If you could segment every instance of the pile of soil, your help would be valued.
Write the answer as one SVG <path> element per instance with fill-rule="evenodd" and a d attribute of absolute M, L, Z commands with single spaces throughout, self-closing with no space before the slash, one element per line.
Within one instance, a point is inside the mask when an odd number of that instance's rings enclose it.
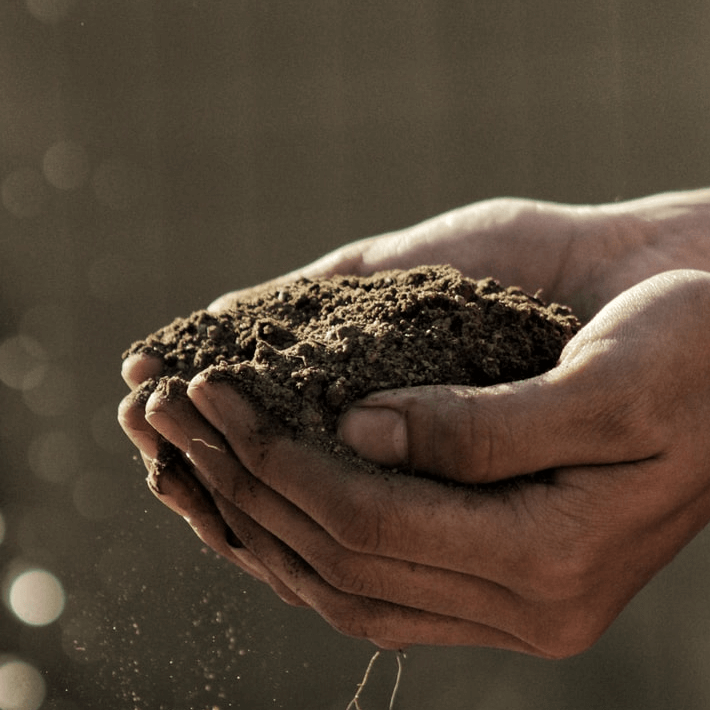
<path fill-rule="evenodd" d="M 554 367 L 565 344 L 581 326 L 568 307 L 545 303 L 515 287 L 504 288 L 493 279 L 471 280 L 450 266 L 425 266 L 406 271 L 393 270 L 366 277 L 346 276 L 315 280 L 301 279 L 279 289 L 255 294 L 224 313 L 196 312 L 186 318 L 180 318 L 130 347 L 124 355 L 146 353 L 158 356 L 165 362 L 164 378 L 144 384 L 146 397 L 157 385 L 178 393 L 196 373 L 214 365 L 210 378 L 226 380 L 292 433 L 334 445 L 338 417 L 351 403 L 376 390 L 438 384 L 458 384 L 482 387 L 532 377 Z"/>

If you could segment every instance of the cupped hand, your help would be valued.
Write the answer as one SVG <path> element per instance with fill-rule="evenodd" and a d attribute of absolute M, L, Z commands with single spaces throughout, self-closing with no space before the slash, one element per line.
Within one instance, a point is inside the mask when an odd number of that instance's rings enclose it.
<path fill-rule="evenodd" d="M 210 382 L 208 373 L 198 376 L 187 391 L 192 404 L 177 411 L 171 403 L 155 398 L 147 404 L 147 419 L 155 430 L 183 451 L 228 526 L 273 580 L 342 631 L 392 648 L 414 643 L 496 646 L 547 657 L 566 657 L 589 647 L 645 583 L 705 525 L 710 516 L 710 440 L 705 423 L 710 416 L 710 336 L 705 325 L 710 308 L 710 273 L 677 270 L 656 276 L 630 289 L 606 306 L 567 346 L 556 369 L 534 379 L 482 389 L 455 387 L 416 388 L 375 394 L 346 413 L 340 434 L 360 455 L 399 470 L 376 474 L 279 433 L 226 384 Z M 547 470 L 546 483 L 532 483 L 519 476 Z M 481 491 L 478 484 L 509 481 L 499 492 Z"/>
<path fill-rule="evenodd" d="M 659 194 L 638 200 L 594 206 L 574 206 L 520 198 L 496 198 L 461 207 L 405 229 L 353 242 L 337 249 L 310 264 L 264 284 L 227 293 L 213 301 L 208 308 L 215 312 L 224 311 L 237 301 L 304 276 L 310 278 L 330 277 L 336 274 L 365 276 L 384 269 L 413 267 L 428 264 L 450 264 L 470 278 L 495 277 L 505 286 L 516 285 L 533 293 L 540 291 L 544 299 L 570 305 L 581 320 L 589 320 L 602 306 L 623 291 L 649 277 L 670 269 L 695 268 L 710 270 L 710 246 L 706 237 L 710 226 L 710 189 Z M 121 374 L 132 389 L 150 377 L 160 376 L 162 365 L 158 359 L 135 354 L 124 361 Z"/>
<path fill-rule="evenodd" d="M 497 198 L 474 203 L 442 214 L 411 227 L 347 244 L 308 265 L 258 287 L 273 288 L 302 276 L 312 278 L 327 277 L 337 274 L 366 276 L 385 269 L 405 269 L 427 264 L 450 264 L 470 278 L 494 277 L 504 285 L 516 285 L 532 293 L 541 291 L 544 299 L 570 305 L 582 320 L 588 320 L 604 305 L 623 291 L 647 278 L 667 270 L 686 268 L 710 269 L 710 248 L 707 237 L 710 226 L 710 188 L 678 192 L 670 192 L 630 201 L 590 206 L 569 205 L 522 198 Z M 209 308 L 219 311 L 255 291 L 247 289 L 229 293 L 215 300 Z"/>
<path fill-rule="evenodd" d="M 270 287 L 303 275 L 311 278 L 339 273 L 367 274 L 384 268 L 404 268 L 424 263 L 450 263 L 470 276 L 496 275 L 503 283 L 516 283 L 533 292 L 541 288 L 546 299 L 570 303 L 585 321 L 616 295 L 645 278 L 669 269 L 692 266 L 710 269 L 710 253 L 705 236 L 710 218 L 710 190 L 659 195 L 631 202 L 593 207 L 580 207 L 504 198 L 461 208 L 408 229 L 346 245 L 310 265 L 263 286 Z M 124 362 L 122 374 L 133 391 L 121 404 L 119 416 L 123 428 L 140 449 L 149 472 L 149 485 L 160 500 L 188 520 L 199 536 L 218 551 L 276 589 L 288 602 L 302 605 L 309 592 L 296 593 L 245 547 L 235 548 L 234 532 L 224 521 L 240 517 L 243 526 L 257 524 L 215 490 L 205 473 L 200 484 L 192 461 L 174 456 L 169 466 L 158 465 L 155 458 L 162 436 L 145 417 L 145 403 L 135 392 L 142 381 L 162 374 L 162 362 L 156 358 L 134 355 Z M 347 621 L 349 605 L 343 603 L 342 612 L 333 613 L 328 602 L 312 602 L 324 615 L 345 630 L 362 619 L 360 633 L 388 646 L 437 638 L 443 643 L 485 643 L 542 653 L 553 644 L 528 642 L 504 630 L 511 624 L 477 624 L 478 642 L 456 614 L 427 601 L 409 604 L 395 595 L 397 609 L 436 609 L 438 633 L 430 632 L 431 617 L 416 632 L 406 623 L 407 633 L 370 633 L 372 617 L 356 613 Z M 369 410 L 364 420 L 353 413 L 342 429 L 363 452 L 387 462 L 421 454 L 422 448 L 399 425 L 396 413 L 412 392 L 402 392 L 379 402 L 378 414 Z M 425 407 L 444 413 L 450 408 L 466 411 L 473 400 L 460 391 L 422 390 L 409 411 L 407 426 L 426 424 Z M 543 465 L 540 446 L 535 441 L 536 426 L 517 419 L 514 429 L 528 432 L 525 438 L 515 435 L 516 446 L 508 450 L 520 470 Z M 567 434 L 569 460 L 590 463 L 574 455 L 576 449 L 587 451 L 585 434 L 568 435 L 592 426 L 592 414 L 583 410 L 578 420 L 567 405 L 562 411 L 570 423 L 559 431 Z M 491 406 L 489 416 L 468 417 L 482 445 L 476 447 L 474 462 L 485 458 L 486 436 L 494 443 L 494 423 L 497 417 L 504 431 L 508 416 Z M 606 404 L 598 398 L 613 381 L 602 368 L 600 381 L 587 383 L 589 400 L 599 402 L 597 425 L 623 444 L 624 432 L 605 422 Z M 182 431 L 196 426 L 207 442 L 215 433 L 192 406 L 182 406 L 182 411 L 173 413 Z M 362 433 L 379 417 L 379 424 L 393 431 L 390 448 L 381 443 L 376 451 L 368 450 Z M 212 303 L 212 310 L 226 309 L 233 300 L 249 295 L 250 290 L 230 293 Z M 512 394 L 525 394 L 509 386 L 488 393 L 501 405 Z M 457 470 L 444 456 L 438 475 L 458 476 Z M 357 508 L 359 483 L 331 496 L 353 496 Z M 221 450 L 198 446 L 202 454 L 233 456 L 225 446 Z M 158 395 L 148 403 L 154 410 L 169 409 L 168 403 Z M 582 336 L 594 330 L 584 329 L 567 350 L 567 356 L 574 352 L 574 344 L 585 342 Z M 489 413 L 486 399 L 479 397 L 474 401 L 481 412 Z M 513 475 L 491 464 L 488 475 Z M 235 393 L 211 391 L 216 402 Z M 378 606 L 388 624 L 395 618 Z M 488 499 L 481 505 L 487 509 L 496 504 Z M 530 386 L 554 384 L 544 379 Z M 527 406 L 535 405 L 528 389 Z M 195 394 L 208 386 L 195 384 Z M 567 464 L 566 473 L 574 470 L 575 463 Z M 559 440 L 549 451 L 560 451 Z M 431 486 L 435 483 L 419 481 L 416 485 Z M 278 542 L 292 556 L 297 553 Z M 538 632 L 522 635 L 538 639 Z M 362 409 L 378 403 L 373 398 Z M 371 597 L 354 595 L 367 603 Z M 507 400 L 515 408 L 516 398 Z"/>

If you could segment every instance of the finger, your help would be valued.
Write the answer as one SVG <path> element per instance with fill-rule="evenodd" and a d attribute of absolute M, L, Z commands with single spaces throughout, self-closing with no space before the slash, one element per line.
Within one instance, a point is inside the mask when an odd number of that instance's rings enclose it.
<path fill-rule="evenodd" d="M 570 441 L 553 415 L 565 407 L 565 395 L 551 378 L 538 379 L 480 389 L 456 386 L 426 386 L 376 393 L 358 403 L 344 414 L 339 424 L 339 436 L 362 457 L 384 466 L 401 468 L 465 483 L 486 483 L 570 464 L 578 457 L 591 464 L 600 456 L 600 446 L 583 446 L 587 442 Z"/>
<path fill-rule="evenodd" d="M 346 635 L 368 639 L 397 639 L 396 647 L 413 644 L 448 645 L 471 645 L 501 648 L 540 655 L 539 651 L 517 638 L 497 629 L 473 622 L 439 615 L 342 592 L 325 583 L 302 559 L 282 542 L 258 525 L 235 506 L 217 493 L 214 500 L 228 524 L 243 538 L 251 551 L 285 584 L 303 599 L 337 630 Z"/>
<path fill-rule="evenodd" d="M 151 491 L 162 503 L 185 519 L 200 540 L 212 548 L 215 552 L 260 581 L 270 584 L 272 576 L 249 551 L 244 548 L 224 522 L 213 502 L 197 482 L 178 461 L 174 459 L 169 466 L 152 461 L 147 463 L 149 469 L 148 484 Z M 303 605 L 302 601 L 296 597 L 281 585 L 277 583 L 276 588 L 283 600 L 293 605 Z"/>
<path fill-rule="evenodd" d="M 169 508 L 183 517 L 199 538 L 203 542 L 227 560 L 258 580 L 270 586 L 282 600 L 292 606 L 304 607 L 308 605 L 296 595 L 260 563 L 258 559 L 237 540 L 233 532 L 224 522 L 213 501 L 201 488 L 194 477 L 184 473 L 180 474 L 178 466 L 172 466 L 170 472 L 161 471 L 159 484 L 155 476 L 149 477 L 149 486 L 156 497 Z"/>
<path fill-rule="evenodd" d="M 185 449 L 184 427 L 178 425 L 178 421 L 196 419 L 200 417 L 188 399 L 174 396 L 168 397 L 160 387 L 153 394 L 146 405 L 146 419 L 152 422 L 155 432 L 176 447 L 171 457 L 164 454 L 156 460 L 148 462 L 149 472 L 148 482 L 152 491 L 163 503 L 186 519 L 200 539 L 225 558 L 236 564 L 256 578 L 270 585 L 285 602 L 295 606 L 303 606 L 304 602 L 282 585 L 241 543 L 221 517 L 210 494 L 200 482 L 199 472 L 182 459 L 178 449 Z M 206 432 L 204 436 L 210 436 L 212 432 Z"/>
<path fill-rule="evenodd" d="M 163 364 L 161 359 L 152 355 L 138 353 L 126 357 L 122 364 L 121 374 L 125 382 L 133 389 L 137 388 L 144 381 L 161 376 L 163 369 Z"/>
<path fill-rule="evenodd" d="M 160 437 L 155 430 L 145 419 L 145 409 L 146 399 L 141 392 L 134 390 L 124 398 L 119 405 L 118 412 L 118 422 L 127 436 L 148 460 L 157 458 L 160 443 Z"/>
<path fill-rule="evenodd" d="M 254 554 L 249 551 L 245 546 L 233 551 L 234 555 L 241 564 L 242 568 L 244 569 L 257 579 L 268 585 L 277 596 L 284 602 L 295 607 L 307 608 L 309 605 L 295 593 L 259 561 Z"/>
<path fill-rule="evenodd" d="M 679 401 L 688 394 L 681 390 L 682 379 L 664 374 L 691 370 L 702 354 L 689 338 L 688 347 L 679 348 L 676 342 L 663 343 L 688 317 L 688 293 L 707 293 L 707 275 L 697 277 L 673 272 L 645 281 L 613 300 L 566 345 L 557 367 L 535 378 L 481 389 L 457 387 L 429 387 L 374 393 L 344 415 L 340 429 L 342 438 L 365 457 L 389 466 L 408 466 L 414 470 L 466 482 L 486 482 L 542 470 L 568 466 L 625 463 L 647 460 L 668 451 L 676 434 L 667 420 L 668 402 Z"/>
<path fill-rule="evenodd" d="M 221 433 L 243 467 L 329 532 L 337 542 L 348 549 L 469 573 L 475 559 L 477 576 L 495 581 L 501 575 L 500 560 L 507 556 L 520 557 L 528 542 L 526 536 L 513 542 L 509 531 L 522 527 L 519 511 L 500 497 L 479 494 L 472 487 L 462 490 L 428 479 L 383 471 L 373 471 L 362 462 L 335 458 L 316 445 L 308 445 L 279 434 L 227 383 L 210 383 L 206 374 L 194 378 L 187 393 L 199 411 Z M 444 558 L 430 541 L 442 538 L 441 520 L 432 513 L 437 510 L 445 510 L 447 526 L 461 532 L 447 540 L 447 553 Z M 235 491 L 233 479 L 226 469 L 214 467 L 211 485 L 223 492 L 230 491 L 230 495 L 242 495 L 242 490 Z"/>
<path fill-rule="evenodd" d="M 220 516 L 213 502 L 204 489 L 189 472 L 185 463 L 181 461 L 179 453 L 175 451 L 170 457 L 165 455 L 159 460 L 147 461 L 148 473 L 147 482 L 150 490 L 163 504 L 185 519 L 201 540 L 227 559 L 234 560 L 231 547 L 227 540 L 232 541 L 232 546 L 239 547 L 239 542 L 230 538 L 228 528 Z"/>
<path fill-rule="evenodd" d="M 633 383 L 621 377 L 615 383 L 611 354 L 602 351 L 576 358 L 536 378 L 479 389 L 455 386 L 429 386 L 375 393 L 350 409 L 341 419 L 339 433 L 343 441 L 365 458 L 389 467 L 404 467 L 419 472 L 466 483 L 485 483 L 567 466 L 608 464 L 645 460 L 659 454 L 663 446 L 652 427 L 653 419 L 637 416 L 640 394 Z"/>
<path fill-rule="evenodd" d="M 249 473 L 202 417 L 185 412 L 178 418 L 182 428 L 191 432 L 189 441 L 180 433 L 171 435 L 169 423 L 161 427 L 162 433 L 190 448 L 188 456 L 204 478 L 209 489 L 216 490 L 258 524 L 284 543 L 304 560 L 325 583 L 343 592 L 387 601 L 441 615 L 463 618 L 510 632 L 530 626 L 530 619 L 519 598 L 501 585 L 456 572 L 349 550 L 341 545 L 302 511 Z M 472 616 L 461 615 L 461 599 L 467 599 Z M 531 629 L 531 638 L 538 635 Z"/>

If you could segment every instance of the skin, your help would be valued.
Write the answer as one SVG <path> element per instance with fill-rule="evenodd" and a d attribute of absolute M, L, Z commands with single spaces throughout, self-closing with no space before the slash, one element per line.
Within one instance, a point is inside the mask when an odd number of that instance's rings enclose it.
<path fill-rule="evenodd" d="M 119 419 L 147 463 L 152 490 L 183 517 L 210 546 L 272 587 L 286 602 L 312 607 L 340 631 L 392 649 L 412 644 L 474 645 L 498 647 L 555 659 L 579 653 L 594 643 L 626 604 L 710 520 L 710 439 L 705 422 L 710 418 L 710 237 L 710 189 L 661 195 L 625 203 L 584 208 L 508 198 L 475 204 L 405 230 L 345 246 L 304 269 L 271 282 L 272 286 L 300 275 L 368 274 L 380 269 L 449 262 L 471 277 L 491 275 L 574 307 L 587 323 L 564 349 L 557 368 L 537 378 L 488 388 L 425 387 L 375 393 L 343 414 L 339 435 L 365 459 L 426 474 L 375 476 L 279 434 L 232 389 L 198 374 L 183 400 L 169 401 L 154 394 L 143 408 L 131 393 L 120 405 Z M 500 494 L 480 493 L 470 485 L 508 479 L 549 469 L 553 483 L 517 485 Z M 123 375 L 131 387 L 160 372 L 160 361 L 137 357 L 124 362 Z M 174 464 L 157 472 L 154 461 L 161 436 L 184 453 Z M 221 310 L 244 291 L 219 298 L 211 307 Z"/>

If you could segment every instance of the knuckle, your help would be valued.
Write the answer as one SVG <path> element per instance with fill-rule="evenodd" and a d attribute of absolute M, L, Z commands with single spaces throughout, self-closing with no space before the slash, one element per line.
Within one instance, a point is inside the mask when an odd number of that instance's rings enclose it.
<path fill-rule="evenodd" d="M 637 389 L 614 407 L 602 410 L 602 405 L 598 408 L 603 411 L 603 416 L 595 417 L 600 437 L 607 441 L 617 441 L 625 448 L 627 457 L 642 458 L 656 454 L 665 447 L 665 433 L 667 429 L 663 414 L 655 404 L 653 392 L 645 389 Z"/>
<path fill-rule="evenodd" d="M 566 613 L 560 613 L 559 609 L 550 613 L 554 620 L 543 627 L 538 629 L 534 643 L 545 657 L 558 660 L 569 658 L 584 652 L 593 646 L 606 627 L 584 604 L 577 606 Z"/>
<path fill-rule="evenodd" d="M 325 580 L 339 591 L 352 595 L 376 598 L 381 595 L 380 584 L 378 584 L 376 576 L 372 574 L 369 568 L 358 555 L 345 554 L 334 561 L 321 572 Z"/>
<path fill-rule="evenodd" d="M 326 522 L 326 527 L 335 540 L 346 549 L 356 552 L 376 553 L 381 550 L 383 544 L 385 517 L 380 514 L 380 506 L 371 501 L 362 501 L 358 495 L 344 495 L 339 504 L 331 508 Z"/>
<path fill-rule="evenodd" d="M 321 570 L 321 573 L 327 582 L 340 591 L 356 595 L 362 594 L 366 587 L 366 582 L 362 568 L 356 562 L 350 554 L 346 553 L 345 555 L 338 558 Z"/>
<path fill-rule="evenodd" d="M 457 460 L 455 464 L 460 471 L 471 471 L 480 482 L 496 478 L 500 470 L 504 469 L 509 452 L 514 449 L 515 433 L 506 417 L 497 409 L 491 406 L 482 398 L 475 401 L 475 404 L 464 402 L 458 414 L 458 423 L 455 429 Z"/>
<path fill-rule="evenodd" d="M 552 560 L 548 560 L 538 576 L 537 586 L 540 597 L 549 601 L 563 601 L 577 597 L 586 590 L 587 582 L 587 566 L 577 555 L 565 555 Z"/>
<path fill-rule="evenodd" d="M 580 538 L 580 534 L 568 530 L 561 534 L 559 530 L 556 538 L 540 546 L 545 550 L 544 554 L 536 554 L 518 566 L 519 574 L 518 582 L 522 588 L 526 589 L 526 594 L 537 602 L 545 604 L 553 603 L 558 604 L 567 603 L 586 595 L 595 582 L 594 571 L 598 568 L 596 564 L 597 554 L 589 542 Z"/>
<path fill-rule="evenodd" d="M 357 618 L 354 612 L 350 611 L 341 613 L 346 610 L 339 610 L 335 614 L 325 618 L 335 630 L 343 635 L 359 639 L 367 639 L 369 636 L 366 625 L 362 620 Z"/>
<path fill-rule="evenodd" d="M 363 639 L 392 638 L 390 631 L 391 619 L 388 611 L 389 605 L 375 598 L 365 598 L 353 593 L 363 582 L 357 567 L 347 564 L 345 572 L 336 572 L 336 575 L 343 575 L 339 580 L 349 591 L 343 591 L 330 585 L 326 579 L 311 589 L 309 596 L 309 603 L 316 612 L 337 631 L 347 636 Z"/>
<path fill-rule="evenodd" d="M 455 480 L 484 482 L 496 476 L 499 471 L 504 470 L 515 440 L 515 428 L 507 415 L 497 404 L 496 398 L 485 395 L 478 389 L 465 386 L 451 385 L 432 387 L 420 402 L 414 402 L 408 409 L 408 419 L 414 434 L 409 441 L 409 459 L 414 468 Z"/>
<path fill-rule="evenodd" d="M 581 554 L 562 554 L 554 559 L 539 560 L 535 569 L 528 569 L 529 579 L 534 580 L 527 591 L 533 604 L 540 612 L 526 616 L 528 641 L 545 657 L 552 659 L 562 659 L 572 657 L 589 649 L 599 638 L 608 624 L 607 620 L 609 616 L 601 606 L 595 594 L 595 581 L 589 564 Z"/>

